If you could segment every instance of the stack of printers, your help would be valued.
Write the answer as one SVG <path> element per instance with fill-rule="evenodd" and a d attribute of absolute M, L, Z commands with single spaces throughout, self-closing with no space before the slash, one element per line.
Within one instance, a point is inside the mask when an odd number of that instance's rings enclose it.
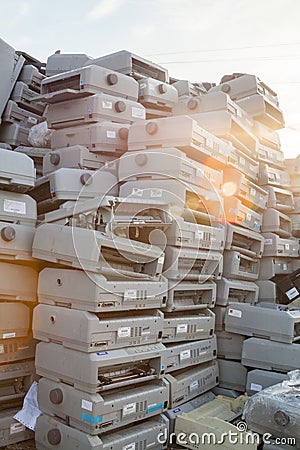
<path fill-rule="evenodd" d="M 145 108 L 137 102 L 138 94 L 138 83 L 132 78 L 95 65 L 88 66 L 47 78 L 42 83 L 40 98 L 48 102 L 47 119 L 49 127 L 54 130 L 51 137 L 51 143 L 52 151 L 46 154 L 43 161 L 43 170 L 44 176 L 39 179 L 32 194 L 38 203 L 38 214 L 44 214 L 56 209 L 62 204 L 70 200 L 75 201 L 81 192 L 81 200 L 93 198 L 96 194 L 98 189 L 96 178 L 91 177 L 94 171 L 105 167 L 113 176 L 117 176 L 117 165 L 114 161 L 126 150 L 128 130 L 130 124 L 137 120 L 145 118 Z M 101 189 L 105 189 L 104 184 Z"/>
<path fill-rule="evenodd" d="M 28 145 L 28 137 L 30 128 L 39 123 L 43 120 L 45 105 L 38 101 L 33 100 L 39 95 L 41 82 L 44 76 L 40 71 L 40 63 L 28 55 L 21 52 L 17 52 L 2 40 L 0 40 L 1 66 L 0 120 L 0 142 L 4 142 L 13 147 Z"/>
<path fill-rule="evenodd" d="M 14 51 L 14 62 L 9 68 L 12 85 L 0 93 L 0 107 L 8 108 L 2 117 L 19 120 L 21 110 L 41 117 L 46 114 L 52 148 L 29 147 L 22 137 L 23 124 L 1 122 L 0 131 L 15 128 L 16 140 L 4 136 L 1 152 L 0 211 L 1 316 L 0 361 L 0 446 L 26 439 L 31 436 L 13 417 L 33 379 L 35 354 L 36 373 L 40 378 L 38 388 L 38 403 L 41 413 L 36 422 L 36 448 L 40 450 L 104 449 L 127 450 L 146 448 L 162 450 L 175 443 L 167 440 L 170 434 L 236 431 L 247 396 L 239 395 L 246 391 L 249 396 L 289 377 L 287 373 L 299 365 L 300 314 L 288 304 L 298 299 L 299 247 L 297 225 L 297 160 L 287 161 L 286 167 L 276 132 L 284 123 L 275 93 L 255 76 L 244 74 L 225 76 L 218 85 L 171 79 L 166 69 L 129 52 L 123 51 L 95 59 L 83 54 L 72 55 L 56 54 L 49 57 L 44 78 L 39 64 L 26 54 Z M 31 308 L 37 298 L 39 303 L 34 309 L 32 326 L 34 338 L 40 341 L 36 348 L 31 335 Z M 41 176 L 34 182 L 33 160 Z M 183 448 L 200 448 L 191 443 Z M 6 144 L 19 148 L 11 152 Z"/>
<path fill-rule="evenodd" d="M 39 383 L 38 400 L 42 414 L 38 419 L 36 427 L 37 448 L 54 448 L 73 449 L 75 445 L 83 449 L 89 449 L 93 446 L 108 448 L 118 446 L 129 448 L 137 442 L 153 442 L 159 433 L 166 435 L 168 420 L 161 414 L 168 406 L 169 388 L 163 377 L 165 370 L 165 348 L 162 342 L 164 322 L 160 309 L 166 304 L 167 280 L 162 276 L 164 253 L 161 248 L 133 238 L 148 225 L 152 232 L 165 226 L 164 219 L 150 201 L 146 209 L 145 202 L 119 199 L 116 158 L 126 150 L 128 127 L 133 121 L 144 117 L 144 107 L 137 103 L 138 83 L 132 78 L 91 64 L 91 66 L 54 76 L 45 80 L 42 94 L 48 103 L 48 123 L 55 130 L 51 139 L 54 149 L 44 159 L 44 178 L 40 179 L 32 193 L 37 199 L 41 223 L 36 232 L 33 244 L 33 256 L 48 262 L 49 267 L 40 272 L 38 294 L 39 305 L 34 310 L 33 331 L 35 337 L 42 341 L 36 348 L 36 371 L 42 377 Z M 156 441 L 154 448 L 163 448 Z"/>
<path fill-rule="evenodd" d="M 242 348 L 244 337 L 226 330 L 224 320 L 228 311 L 234 311 L 234 303 L 256 304 L 258 297 L 258 288 L 255 283 L 259 275 L 259 265 L 263 247 L 263 238 L 260 233 L 262 220 L 262 213 L 266 208 L 268 195 L 266 191 L 258 186 L 258 164 L 255 158 L 257 146 L 257 141 L 252 132 L 252 118 L 237 104 L 236 97 L 232 98 L 219 85 L 211 88 L 208 93 L 203 92 L 197 95 L 182 96 L 173 109 L 173 114 L 181 116 L 188 113 L 202 127 L 207 129 L 233 147 L 227 164 L 223 169 L 222 195 L 224 199 L 224 215 L 227 222 L 226 231 L 223 274 L 221 279 L 217 281 L 217 293 L 215 310 L 218 344 L 219 372 L 220 370 L 219 387 L 215 392 L 229 394 L 231 390 L 242 392 L 245 390 L 247 371 L 241 363 Z"/>
<path fill-rule="evenodd" d="M 172 425 L 176 413 L 184 411 L 191 404 L 197 406 L 210 398 L 208 396 L 198 397 L 218 384 L 218 368 L 215 360 L 217 356 L 215 331 L 215 318 L 210 309 L 214 306 L 216 298 L 216 280 L 221 277 L 223 268 L 223 251 L 225 240 L 225 228 L 223 218 L 223 207 L 220 191 L 222 183 L 222 175 L 221 168 L 225 166 L 231 147 L 198 126 L 189 116 L 179 117 L 153 119 L 133 124 L 129 130 L 128 145 L 128 152 L 120 158 L 119 167 L 120 197 L 132 199 L 140 199 L 144 202 L 155 201 L 162 209 L 166 204 L 171 223 L 162 234 L 150 234 L 149 238 L 153 244 L 162 246 L 165 251 L 164 275 L 168 280 L 168 288 L 167 304 L 163 307 L 164 317 L 163 342 L 166 348 L 166 360 L 165 377 L 170 387 L 169 410 L 167 414 Z M 222 154 L 217 153 L 219 148 L 223 150 Z M 205 164 L 209 157 L 210 165 Z"/>
<path fill-rule="evenodd" d="M 257 149 L 256 156 L 259 163 L 258 183 L 263 190 L 259 198 L 254 201 L 254 208 L 258 209 L 259 205 L 264 204 L 264 211 L 260 210 L 262 214 L 262 224 L 261 228 L 264 241 L 260 251 L 263 251 L 257 273 L 259 279 L 256 283 L 259 289 L 257 305 L 232 303 L 227 309 L 225 316 L 225 331 L 243 336 L 242 355 L 242 365 L 248 368 L 263 369 L 276 372 L 273 374 L 259 370 L 249 371 L 247 379 L 247 392 L 250 394 L 264 387 L 282 380 L 286 375 L 281 374 L 296 368 L 295 357 L 298 351 L 299 327 L 300 316 L 299 311 L 293 311 L 283 305 L 278 304 L 281 300 L 276 291 L 276 282 L 281 275 L 293 272 L 299 266 L 299 241 L 291 236 L 291 222 L 287 214 L 292 211 L 294 202 L 288 174 L 284 169 L 284 164 L 278 136 L 275 130 L 284 127 L 283 113 L 279 109 L 277 95 L 268 86 L 252 75 L 235 74 L 224 78 L 222 83 L 210 91 L 220 90 L 228 93 L 233 100 L 253 119 L 252 130 L 257 139 Z"/>
<path fill-rule="evenodd" d="M 299 231 L 300 195 L 300 189 L 299 166 L 300 159 L 299 155 L 293 159 L 285 159 L 285 167 L 290 179 L 290 188 L 294 197 L 294 208 L 287 213 L 291 221 L 291 228 L 294 246 L 295 248 L 295 242 L 299 242 L 300 235 Z M 286 303 L 294 306 L 299 307 L 300 303 L 299 301 L 300 297 L 300 286 L 299 281 L 300 269 L 298 264 L 294 262 L 292 274 L 290 271 L 275 277 L 275 281 L 277 289 L 277 295 L 279 295 L 283 303 Z M 296 245 L 295 252 L 295 255 L 299 249 Z"/>
<path fill-rule="evenodd" d="M 31 385 L 35 372 L 34 358 L 35 354 L 35 342 L 32 337 L 31 325 L 33 307 L 36 303 L 37 281 L 38 277 L 37 262 L 31 257 L 31 250 L 34 236 L 37 214 L 35 201 L 26 193 L 35 183 L 35 172 L 32 161 L 29 157 L 15 153 L 10 150 L 0 148 L 0 158 L 1 162 L 0 173 L 0 294 L 0 443 L 1 447 L 31 438 L 33 433 L 13 418 L 22 404 L 25 395 Z"/>

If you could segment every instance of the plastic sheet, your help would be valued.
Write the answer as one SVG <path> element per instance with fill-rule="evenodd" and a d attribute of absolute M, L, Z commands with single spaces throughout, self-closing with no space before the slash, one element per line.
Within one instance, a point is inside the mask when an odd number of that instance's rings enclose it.
<path fill-rule="evenodd" d="M 262 434 L 269 433 L 276 437 L 295 438 L 296 449 L 300 447 L 300 370 L 295 370 L 288 373 L 289 379 L 265 389 L 251 397 L 247 402 L 244 408 L 243 417 L 251 430 Z"/>
<path fill-rule="evenodd" d="M 29 132 L 28 140 L 30 144 L 34 147 L 49 148 L 51 147 L 50 142 L 51 136 L 53 132 L 53 130 L 48 129 L 47 123 L 48 122 L 44 121 L 32 127 Z"/>

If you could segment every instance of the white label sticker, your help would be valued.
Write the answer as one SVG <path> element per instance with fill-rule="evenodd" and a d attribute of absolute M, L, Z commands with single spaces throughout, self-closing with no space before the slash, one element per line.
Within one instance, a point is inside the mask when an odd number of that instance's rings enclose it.
<path fill-rule="evenodd" d="M 204 232 L 202 231 L 198 231 L 198 236 L 201 241 L 204 237 Z"/>
<path fill-rule="evenodd" d="M 158 264 L 163 264 L 164 263 L 164 259 L 165 259 L 164 255 L 161 255 L 158 259 Z"/>
<path fill-rule="evenodd" d="M 125 290 L 124 294 L 124 298 L 127 299 L 136 299 L 137 297 L 137 290 L 131 289 L 127 289 L 129 290 Z"/>
<path fill-rule="evenodd" d="M 37 122 L 37 118 L 29 116 L 27 119 L 29 123 L 34 124 L 34 125 L 37 124 L 38 120 Z"/>
<path fill-rule="evenodd" d="M 250 191 L 250 195 L 252 196 L 256 196 L 256 190 L 253 188 L 251 188 Z"/>
<path fill-rule="evenodd" d="M 286 311 L 287 314 L 295 319 L 297 318 L 298 320 L 300 317 L 300 311 L 298 310 L 294 310 L 296 311 Z"/>
<path fill-rule="evenodd" d="M 289 250 L 290 249 L 290 245 L 289 244 L 285 244 L 285 246 L 284 244 L 285 250 Z"/>
<path fill-rule="evenodd" d="M 133 188 L 132 193 L 132 195 L 140 197 L 144 196 L 143 195 L 143 190 L 141 190 L 143 189 Z"/>
<path fill-rule="evenodd" d="M 162 193 L 163 193 L 162 189 L 151 189 L 150 192 L 150 197 L 153 198 L 158 198 L 162 197 Z"/>
<path fill-rule="evenodd" d="M 273 243 L 273 239 L 271 238 L 267 238 L 269 239 L 265 239 L 264 244 L 265 245 L 272 245 Z"/>
<path fill-rule="evenodd" d="M 239 318 L 243 317 L 242 316 L 242 311 L 237 310 L 233 309 L 229 309 L 228 314 L 229 316 L 233 316 Z"/>
<path fill-rule="evenodd" d="M 93 410 L 93 406 L 92 402 L 88 401 L 84 399 L 82 399 L 81 404 L 81 408 L 87 410 L 91 412 Z"/>
<path fill-rule="evenodd" d="M 284 263 L 283 265 L 282 263 L 282 268 L 284 271 L 288 270 L 288 264 Z"/>
<path fill-rule="evenodd" d="M 199 384 L 199 382 L 200 381 L 196 380 L 189 385 L 191 386 L 189 386 L 191 391 L 198 388 Z"/>
<path fill-rule="evenodd" d="M 1 344 L 0 347 L 0 354 L 3 354 L 4 352 L 4 345 Z"/>
<path fill-rule="evenodd" d="M 247 213 L 246 217 L 248 221 L 250 221 L 252 217 L 251 213 Z"/>
<path fill-rule="evenodd" d="M 251 390 L 259 392 L 262 390 L 262 385 L 257 384 L 253 383 L 251 383 L 250 386 L 250 390 Z"/>
<path fill-rule="evenodd" d="M 116 132 L 114 131 L 109 131 L 109 129 L 106 133 L 107 138 L 116 138 Z"/>
<path fill-rule="evenodd" d="M 23 424 L 19 423 L 14 423 L 10 425 L 10 434 L 14 434 L 22 432 L 24 432 L 26 428 L 25 427 Z"/>
<path fill-rule="evenodd" d="M 136 107 L 132 107 L 132 117 L 141 119 L 145 119 L 146 117 L 145 109 L 140 108 Z"/>
<path fill-rule="evenodd" d="M 24 202 L 16 201 L 14 200 L 4 199 L 4 211 L 7 212 L 20 214 L 25 215 L 26 213 L 26 203 Z"/>
<path fill-rule="evenodd" d="M 186 324 L 179 324 L 177 327 L 177 333 L 187 333 L 188 329 L 188 325 Z"/>
<path fill-rule="evenodd" d="M 112 109 L 113 105 L 113 103 L 109 101 L 102 101 L 102 107 L 105 109 Z"/>
<path fill-rule="evenodd" d="M 206 139 L 206 143 L 207 147 L 212 148 L 212 150 L 214 146 L 214 142 L 213 139 L 207 138 Z"/>
<path fill-rule="evenodd" d="M 123 408 L 123 416 L 124 416 L 135 413 L 136 411 L 136 403 L 132 403 L 125 405 Z"/>
<path fill-rule="evenodd" d="M 122 447 L 122 450 L 135 450 L 136 448 L 136 443 L 130 443 L 132 444 L 128 444 Z"/>
<path fill-rule="evenodd" d="M 191 358 L 191 351 L 189 350 L 185 350 L 181 352 L 180 353 L 180 359 L 181 361 L 187 359 Z"/>
<path fill-rule="evenodd" d="M 119 327 L 117 333 L 119 338 L 123 338 L 130 337 L 131 335 L 131 327 Z"/>
<path fill-rule="evenodd" d="M 295 297 L 299 296 L 299 291 L 295 288 L 297 287 L 293 287 L 293 288 L 287 291 L 286 294 L 289 300 L 293 300 Z"/>
<path fill-rule="evenodd" d="M 3 339 L 6 339 L 13 338 L 17 335 L 16 334 L 15 332 L 10 332 L 12 333 L 5 333 L 2 335 Z"/>

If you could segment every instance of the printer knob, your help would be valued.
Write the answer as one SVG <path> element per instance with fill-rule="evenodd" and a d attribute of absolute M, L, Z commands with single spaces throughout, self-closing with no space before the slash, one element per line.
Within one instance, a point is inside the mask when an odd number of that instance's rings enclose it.
<path fill-rule="evenodd" d="M 1 237 L 4 241 L 8 242 L 14 240 L 16 235 L 15 229 L 13 227 L 9 226 L 8 226 L 1 229 Z"/>
<path fill-rule="evenodd" d="M 157 123 L 153 122 L 148 122 L 146 126 L 146 132 L 151 135 L 153 135 L 158 131 L 158 127 Z"/>
<path fill-rule="evenodd" d="M 167 86 L 164 84 L 160 84 L 158 87 L 159 92 L 160 94 L 164 94 L 167 93 Z"/>
<path fill-rule="evenodd" d="M 118 75 L 114 73 L 111 73 L 107 75 L 107 83 L 110 85 L 116 85 L 118 82 Z"/>
<path fill-rule="evenodd" d="M 63 394 L 61 389 L 57 388 L 53 389 L 52 389 L 49 394 L 49 398 L 51 402 L 51 403 L 56 404 L 61 404 L 63 400 Z"/>
<path fill-rule="evenodd" d="M 60 444 L 61 440 L 61 434 L 59 430 L 57 429 L 52 429 L 48 431 L 47 436 L 48 441 L 50 445 L 56 445 Z"/>
<path fill-rule="evenodd" d="M 127 128 L 123 127 L 121 128 L 120 128 L 118 133 L 120 138 L 120 139 L 125 140 L 129 139 L 128 138 L 128 134 L 129 132 Z"/>
<path fill-rule="evenodd" d="M 226 93 L 229 93 L 231 89 L 230 85 L 226 83 L 227 84 L 224 84 L 221 88 L 222 91 Z"/>
<path fill-rule="evenodd" d="M 198 100 L 194 99 L 192 99 L 188 101 L 187 105 L 188 109 L 193 110 L 195 110 L 197 107 L 199 103 Z"/>
<path fill-rule="evenodd" d="M 92 184 L 92 175 L 91 175 L 87 173 L 83 173 L 85 174 L 82 174 L 80 178 L 80 182 L 84 185 L 88 185 Z"/>
<path fill-rule="evenodd" d="M 148 158 L 147 157 L 145 154 L 138 154 L 135 158 L 136 164 L 140 166 L 142 166 L 146 164 Z"/>
<path fill-rule="evenodd" d="M 115 104 L 115 108 L 116 112 L 124 112 L 126 110 L 126 106 L 125 102 L 121 101 L 117 101 Z"/>
<path fill-rule="evenodd" d="M 60 160 L 60 155 L 56 153 L 52 153 L 50 156 L 50 163 L 55 166 L 59 164 Z"/>
<path fill-rule="evenodd" d="M 276 411 L 274 415 L 274 420 L 276 424 L 282 427 L 283 427 L 287 426 L 290 422 L 290 417 L 283 411 L 279 411 L 281 410 L 277 411 Z"/>

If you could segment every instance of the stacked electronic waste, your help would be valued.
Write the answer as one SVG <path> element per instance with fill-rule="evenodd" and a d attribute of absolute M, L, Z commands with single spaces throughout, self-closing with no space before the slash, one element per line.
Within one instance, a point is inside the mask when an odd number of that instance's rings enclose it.
<path fill-rule="evenodd" d="M 42 68 L 39 62 L 25 53 L 21 52 L 17 52 L 0 38 L 1 66 L 1 76 L 2 84 L 0 98 L 0 141 L 12 146 L 29 146 L 28 138 L 30 129 L 37 124 L 44 120 L 45 104 L 34 100 L 39 93 L 42 79 L 46 77 L 41 72 Z"/>
<path fill-rule="evenodd" d="M 219 85 L 171 79 L 164 68 L 128 52 L 124 51 L 96 59 L 83 55 L 54 54 L 47 59 L 46 78 L 39 73 L 40 84 L 33 101 L 46 116 L 52 148 L 24 147 L 1 151 L 17 159 L 23 170 L 13 177 L 6 176 L 5 189 L 20 190 L 9 194 L 25 196 L 20 179 L 30 158 L 19 153 L 27 153 L 34 161 L 39 177 L 30 189 L 31 203 L 37 204 L 38 228 L 27 235 L 19 215 L 30 209 L 25 200 L 11 199 L 9 219 L 14 225 L 5 225 L 2 238 L 15 267 L 40 270 L 37 290 L 38 304 L 34 309 L 33 336 L 40 341 L 36 351 L 36 372 L 39 377 L 38 400 L 41 413 L 36 425 L 36 449 L 98 449 L 131 450 L 140 448 L 163 449 L 173 446 L 172 433 L 214 433 L 220 438 L 223 431 L 246 433 L 236 427 L 244 409 L 249 428 L 260 435 L 267 431 L 276 436 L 288 436 L 281 431 L 287 420 L 297 418 L 294 402 L 290 400 L 297 375 L 285 391 L 286 401 L 280 403 L 280 418 L 266 428 L 247 411 L 247 392 L 255 409 L 263 405 L 266 417 L 277 407 L 266 388 L 287 379 L 287 371 L 299 368 L 298 338 L 300 329 L 300 315 L 297 309 L 299 260 L 299 244 L 297 232 L 297 165 L 295 160 L 285 163 L 276 130 L 285 125 L 276 94 L 255 76 L 243 74 L 224 76 Z M 259 442 L 235 445 L 226 440 L 226 448 L 257 448 Z M 16 117 L 20 107 L 32 111 L 30 105 L 9 105 L 10 116 Z M 201 442 L 180 442 L 181 448 L 205 448 Z M 45 132 L 45 122 L 32 128 L 34 133 Z M 12 246 L 19 227 L 22 242 Z M 2 138 L 6 144 L 16 147 L 21 143 Z M 28 66 L 34 59 L 23 54 Z M 6 156 L 7 165 L 12 172 L 12 161 Z M 15 289 L 19 275 L 13 278 Z"/>
<path fill-rule="evenodd" d="M 35 368 L 35 342 L 32 336 L 32 312 L 37 300 L 37 283 L 38 277 L 37 264 L 32 257 L 32 245 L 37 217 L 36 202 L 26 192 L 35 185 L 35 171 L 33 162 L 28 156 L 15 153 L 10 150 L 0 148 L 0 281 L 0 426 L 0 447 L 32 438 L 34 434 L 14 419 L 14 415 L 18 412 L 23 402 L 24 397 L 34 380 Z"/>
<path fill-rule="evenodd" d="M 130 424 L 123 432 L 124 439 L 119 445 L 132 441 L 137 432 L 135 421 L 153 417 L 143 422 L 141 439 L 155 440 L 159 430 L 165 437 L 168 419 L 160 414 L 170 405 L 175 407 L 209 390 L 218 384 L 218 370 L 216 362 L 216 339 L 214 335 L 214 314 L 206 307 L 214 305 L 216 286 L 210 279 L 219 277 L 222 270 L 222 256 L 225 234 L 221 200 L 217 194 L 211 195 L 212 183 L 207 183 L 203 169 L 220 190 L 222 181 L 221 172 L 200 165 L 193 176 L 195 162 L 186 157 L 184 152 L 170 146 L 178 145 L 203 160 L 210 149 L 201 151 L 201 144 L 193 144 L 193 138 L 214 140 L 228 152 L 227 145 L 196 126 L 191 118 L 161 119 L 162 129 L 153 150 L 143 152 L 141 146 L 145 138 L 145 121 L 136 121 L 129 131 L 128 144 L 130 151 L 119 158 L 118 165 L 120 195 L 118 199 L 118 181 L 115 176 L 116 164 L 104 158 L 114 159 L 118 154 L 117 142 L 107 145 L 106 138 L 119 137 L 118 128 L 124 134 L 124 125 L 105 120 L 119 120 L 119 109 L 101 113 L 102 105 L 128 104 L 128 124 L 133 121 L 130 111 L 144 110 L 134 102 L 137 82 L 133 79 L 93 65 L 46 79 L 42 84 L 41 96 L 50 102 L 47 121 L 51 121 L 53 108 L 65 110 L 61 116 L 62 128 L 54 129 L 51 142 L 63 141 L 67 147 L 49 152 L 44 159 L 44 177 L 39 179 L 32 194 L 37 200 L 40 217 L 45 223 L 40 225 L 35 235 L 32 252 L 35 257 L 82 270 L 46 268 L 40 273 L 38 295 L 40 305 L 35 309 L 33 328 L 35 337 L 46 342 L 38 345 L 36 357 L 37 373 L 43 377 L 39 383 L 39 406 L 44 413 L 38 420 L 36 430 L 37 445 L 41 448 L 72 448 L 74 438 L 83 448 L 89 448 L 89 439 L 97 439 L 106 446 L 120 440 L 120 431 L 108 432 Z M 69 114 L 80 117 L 75 106 L 105 94 L 100 93 L 78 99 L 74 93 L 65 93 L 64 86 L 69 86 L 76 72 L 84 79 L 85 74 L 102 74 L 102 84 L 96 89 L 110 91 L 83 121 L 88 123 L 69 128 L 73 123 Z M 149 166 L 140 167 L 138 156 L 151 157 L 150 168 L 155 163 L 152 193 L 134 186 L 149 178 Z M 76 143 L 76 136 L 81 136 L 80 145 L 90 145 L 89 133 L 92 126 L 105 131 L 95 136 L 91 150 L 82 147 L 86 157 L 83 162 L 75 146 L 66 145 Z M 96 171 L 71 167 L 85 167 L 96 150 L 101 164 L 108 164 Z M 173 126 L 174 119 L 180 134 L 168 137 L 168 132 Z M 195 204 L 196 222 L 188 207 L 188 201 Z M 124 97 L 130 95 L 133 99 L 119 99 L 113 96 L 117 89 Z M 163 191 L 155 188 L 161 177 L 166 186 Z M 212 229 L 207 225 L 216 213 L 216 227 Z M 169 296 L 167 278 L 161 276 L 162 270 L 172 281 Z M 180 179 L 182 169 L 189 170 L 189 177 Z M 177 223 L 173 227 L 172 207 L 177 213 Z M 64 329 L 67 318 L 72 318 L 70 330 Z M 48 168 L 51 164 L 61 167 L 52 173 Z M 180 245 L 182 231 L 188 245 Z M 164 247 L 163 234 L 167 241 L 165 266 Z M 99 246 L 98 256 L 94 252 L 95 238 Z M 158 157 L 165 158 L 161 176 L 159 168 L 162 162 Z M 67 137 L 75 135 L 75 141 L 66 143 Z M 215 243 L 210 253 L 212 230 Z M 204 203 L 199 204 L 197 195 L 202 196 Z M 205 197 L 211 210 L 206 212 Z M 79 282 L 82 289 L 71 289 Z M 176 154 L 171 169 L 172 151 Z M 212 399 L 213 395 L 207 395 L 202 401 Z M 112 79 L 114 84 L 112 89 L 107 81 Z M 151 146 L 153 131 L 149 136 Z M 157 449 L 163 444 L 156 442 Z M 179 250 L 182 262 L 177 256 Z M 47 88 L 51 95 L 44 92 Z"/>

